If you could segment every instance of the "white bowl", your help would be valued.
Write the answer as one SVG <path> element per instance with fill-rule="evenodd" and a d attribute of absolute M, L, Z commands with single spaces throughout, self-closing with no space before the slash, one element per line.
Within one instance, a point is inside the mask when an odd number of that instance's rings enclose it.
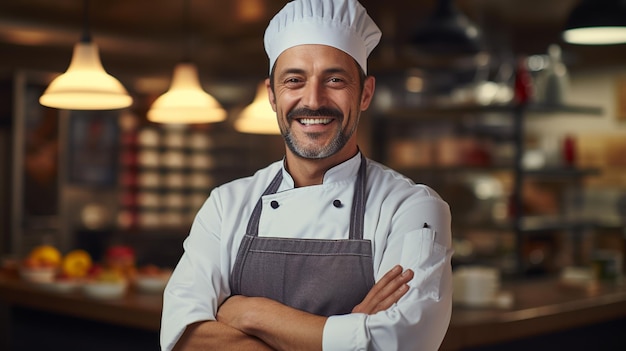
<path fill-rule="evenodd" d="M 29 282 L 38 283 L 48 283 L 53 282 L 57 272 L 57 268 L 30 268 L 22 267 L 19 269 L 20 277 L 24 280 Z"/>
<path fill-rule="evenodd" d="M 55 280 L 51 282 L 46 282 L 41 284 L 42 288 L 52 292 L 59 293 L 69 293 L 73 291 L 77 290 L 81 283 L 76 280 Z"/>
<path fill-rule="evenodd" d="M 135 285 L 138 291 L 148 293 L 159 293 L 163 291 L 169 279 L 169 275 L 167 276 L 160 275 L 158 276 L 138 276 L 135 280 Z"/>
<path fill-rule="evenodd" d="M 124 282 L 89 282 L 84 284 L 82 288 L 83 292 L 89 297 L 99 299 L 114 299 L 122 297 L 125 293 L 128 285 Z"/>

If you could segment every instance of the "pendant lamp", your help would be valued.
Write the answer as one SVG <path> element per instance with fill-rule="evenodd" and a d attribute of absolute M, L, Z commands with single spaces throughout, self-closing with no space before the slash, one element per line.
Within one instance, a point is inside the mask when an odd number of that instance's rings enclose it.
<path fill-rule="evenodd" d="M 242 110 L 234 124 L 236 130 L 243 133 L 260 134 L 281 134 L 277 122 L 276 114 L 273 110 L 270 104 L 267 89 L 263 82 L 258 85 L 256 95 L 252 103 Z"/>
<path fill-rule="evenodd" d="M 209 94 L 203 90 L 199 78 L 197 66 L 186 58 L 175 66 L 172 81 L 168 91 L 156 99 L 150 108 L 147 114 L 148 120 L 156 123 L 175 124 L 194 124 L 219 122 L 225 120 L 227 115 L 225 111 L 217 100 Z M 189 6 L 188 0 L 184 2 L 183 17 L 183 34 L 189 40 L 188 28 Z M 187 43 L 185 57 L 189 57 L 189 43 Z"/>
<path fill-rule="evenodd" d="M 54 108 L 76 110 L 107 110 L 124 108 L 132 105 L 132 99 L 119 81 L 104 70 L 100 60 L 97 45 L 91 41 L 88 27 L 88 0 L 84 0 L 84 24 L 83 35 L 79 43 L 75 45 L 71 61 L 66 72 L 54 79 L 44 92 L 39 101 L 42 105 Z"/>
<path fill-rule="evenodd" d="M 568 18 L 565 29 L 563 33 L 563 38 L 567 43 L 586 45 L 606 45 L 626 43 L 626 1 L 620 0 L 583 0 L 580 4 L 573 9 Z"/>
<path fill-rule="evenodd" d="M 203 90 L 199 81 L 197 68 L 195 64 L 188 62 L 181 62 L 175 67 L 171 84 L 168 91 L 155 100 L 147 114 L 148 120 L 158 123 L 181 124 L 192 124 L 217 122 L 225 120 L 226 116 L 226 112 L 221 106 L 217 100 Z"/>
<path fill-rule="evenodd" d="M 438 0 L 434 11 L 425 23 L 416 28 L 410 39 L 410 43 L 418 50 L 429 54 L 440 55 L 457 55 L 476 54 L 482 51 L 481 37 L 479 29 L 461 12 L 454 5 L 453 0 Z"/>

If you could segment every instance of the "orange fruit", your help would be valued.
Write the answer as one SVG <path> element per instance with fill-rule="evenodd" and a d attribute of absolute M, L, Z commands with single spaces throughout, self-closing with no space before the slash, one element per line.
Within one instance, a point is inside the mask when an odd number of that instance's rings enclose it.
<path fill-rule="evenodd" d="M 57 267 L 61 264 L 62 256 L 59 250 L 53 246 L 49 245 L 41 245 L 32 249 L 27 258 L 37 263 L 36 265 L 44 267 Z"/>
<path fill-rule="evenodd" d="M 93 264 L 92 259 L 89 253 L 83 250 L 77 249 L 79 250 L 74 250 L 65 255 L 62 266 L 63 273 L 69 277 L 77 278 L 86 277 Z"/>

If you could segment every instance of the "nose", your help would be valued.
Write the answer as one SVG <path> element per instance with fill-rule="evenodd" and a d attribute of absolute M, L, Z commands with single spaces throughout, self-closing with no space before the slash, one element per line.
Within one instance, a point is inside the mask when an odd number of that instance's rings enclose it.
<path fill-rule="evenodd" d="M 311 79 L 307 81 L 307 82 L 302 92 L 301 100 L 304 107 L 312 110 L 316 110 L 323 106 L 325 102 L 325 94 L 322 83 L 316 79 Z"/>

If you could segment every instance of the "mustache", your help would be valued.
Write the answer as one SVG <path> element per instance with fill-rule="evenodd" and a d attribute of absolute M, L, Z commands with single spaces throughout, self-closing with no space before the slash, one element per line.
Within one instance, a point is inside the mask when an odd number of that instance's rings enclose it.
<path fill-rule="evenodd" d="M 287 115 L 288 119 L 293 119 L 305 117 L 333 117 L 341 119 L 343 118 L 343 114 L 340 110 L 333 108 L 325 107 L 321 107 L 321 108 L 314 110 L 306 108 L 297 108 L 290 111 Z"/>

